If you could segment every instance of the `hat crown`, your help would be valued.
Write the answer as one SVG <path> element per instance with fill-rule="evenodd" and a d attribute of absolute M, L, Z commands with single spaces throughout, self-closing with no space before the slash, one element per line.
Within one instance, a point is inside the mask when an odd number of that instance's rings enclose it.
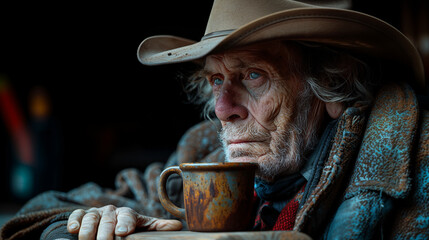
<path fill-rule="evenodd" d="M 193 40 L 167 35 L 162 35 L 146 38 L 140 45 L 138 51 L 138 58 L 144 65 L 155 65 L 193 61 L 200 63 L 203 58 L 209 54 L 258 42 L 279 39 L 311 42 L 319 44 L 323 44 L 355 53 L 404 65 L 400 69 L 410 70 L 415 76 L 414 83 L 419 86 L 424 86 L 424 67 L 418 52 L 411 42 L 397 29 L 385 22 L 372 16 L 347 9 L 351 7 L 351 0 L 301 0 L 297 1 L 289 0 L 214 0 L 204 36 L 199 43 Z"/>
<path fill-rule="evenodd" d="M 290 9 L 306 7 L 310 7 L 311 5 L 289 0 L 267 0 L 269 1 L 261 0 L 215 0 L 209 17 L 205 33 L 205 35 L 216 32 L 232 30 L 236 29 L 250 22 L 273 13 Z"/>

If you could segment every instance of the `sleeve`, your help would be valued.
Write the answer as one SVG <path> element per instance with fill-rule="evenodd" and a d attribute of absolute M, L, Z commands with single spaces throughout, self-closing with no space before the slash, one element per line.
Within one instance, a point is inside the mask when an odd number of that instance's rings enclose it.
<path fill-rule="evenodd" d="M 392 198 L 379 192 L 368 190 L 361 192 L 354 196 L 342 202 L 333 219 L 326 234 L 325 239 L 377 239 L 376 234 L 383 234 L 383 227 L 385 218 L 392 208 Z"/>
<path fill-rule="evenodd" d="M 416 161 L 414 166 L 414 170 L 412 182 L 412 190 L 409 197 L 404 201 L 400 203 L 401 207 L 396 215 L 393 225 L 393 239 L 429 239 L 429 158 L 429 111 L 422 111 L 420 134 L 417 147 Z"/>

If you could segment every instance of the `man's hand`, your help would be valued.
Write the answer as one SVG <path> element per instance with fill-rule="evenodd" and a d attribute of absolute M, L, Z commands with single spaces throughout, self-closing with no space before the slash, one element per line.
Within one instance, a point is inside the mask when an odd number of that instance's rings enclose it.
<path fill-rule="evenodd" d="M 154 218 L 142 215 L 132 209 L 125 207 L 117 208 L 111 205 L 110 205 L 99 208 L 92 208 L 88 210 L 84 210 L 80 209 L 73 211 L 68 220 L 67 228 L 70 233 L 78 234 L 80 240 L 86 240 L 101 239 L 112 240 L 114 239 L 114 235 L 123 236 L 133 233 L 136 228 L 142 228 L 148 231 L 158 230 L 161 231 L 175 231 L 183 229 L 180 221 L 174 220 L 166 220 Z"/>

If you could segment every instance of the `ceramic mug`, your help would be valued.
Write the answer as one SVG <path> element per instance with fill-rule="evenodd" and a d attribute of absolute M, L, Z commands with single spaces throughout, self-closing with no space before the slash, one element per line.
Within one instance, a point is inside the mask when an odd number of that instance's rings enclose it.
<path fill-rule="evenodd" d="M 255 173 L 258 167 L 255 163 L 234 162 L 232 163 L 185 163 L 165 169 L 161 174 L 158 190 L 160 201 L 164 208 L 173 215 L 186 221 L 189 230 L 194 231 L 239 231 L 250 230 L 253 224 L 254 184 Z M 181 208 L 172 203 L 167 194 L 166 188 L 166 184 L 168 177 L 173 174 L 179 174 L 182 178 L 183 182 L 184 208 Z"/>

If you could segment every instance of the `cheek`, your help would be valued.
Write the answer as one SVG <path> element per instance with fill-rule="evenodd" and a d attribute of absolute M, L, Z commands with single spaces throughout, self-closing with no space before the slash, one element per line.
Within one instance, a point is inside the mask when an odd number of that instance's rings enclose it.
<path fill-rule="evenodd" d="M 257 100 L 259 101 L 254 101 L 251 108 L 253 115 L 258 122 L 268 129 L 274 130 L 276 127 L 275 121 L 279 116 L 282 111 L 284 103 L 284 97 L 280 96 L 276 96 L 272 94 L 266 94 L 270 97 L 264 97 Z"/>
<path fill-rule="evenodd" d="M 300 110 L 296 108 L 297 102 L 299 98 L 299 95 L 302 91 L 304 86 L 299 80 L 294 79 L 289 82 L 288 88 L 283 88 L 279 97 L 281 103 L 278 110 L 278 114 L 273 118 L 274 124 L 278 127 L 283 128 L 289 124 L 292 120 L 296 114 Z"/>
<path fill-rule="evenodd" d="M 295 106 L 295 102 L 290 99 L 285 98 L 283 101 L 283 104 L 279 107 L 278 114 L 274 117 L 273 122 L 277 129 L 282 129 L 284 130 L 289 124 L 292 120 L 291 120 L 294 113 Z"/>
<path fill-rule="evenodd" d="M 273 98 L 268 99 L 262 103 L 263 109 L 263 114 L 265 117 L 265 121 L 268 122 L 274 122 L 274 120 L 278 117 L 280 112 L 281 112 L 282 106 L 284 102 L 284 100 L 280 97 L 271 97 Z"/>
<path fill-rule="evenodd" d="M 276 83 L 283 83 L 278 85 L 273 84 L 270 89 L 265 92 L 261 97 L 257 98 L 251 98 L 249 106 L 250 106 L 250 111 L 258 122 L 266 128 L 270 130 L 274 130 L 279 128 L 283 128 L 287 125 L 294 114 L 297 96 L 300 91 L 302 86 L 298 80 L 294 79 L 289 79 L 291 80 L 286 82 L 289 83 L 286 85 L 285 81 L 276 81 Z"/>
<path fill-rule="evenodd" d="M 263 115 L 263 121 L 268 125 L 272 126 L 271 129 L 281 129 L 285 130 L 290 124 L 296 112 L 297 97 L 297 93 L 288 93 L 284 92 L 261 102 L 261 118 Z"/>

